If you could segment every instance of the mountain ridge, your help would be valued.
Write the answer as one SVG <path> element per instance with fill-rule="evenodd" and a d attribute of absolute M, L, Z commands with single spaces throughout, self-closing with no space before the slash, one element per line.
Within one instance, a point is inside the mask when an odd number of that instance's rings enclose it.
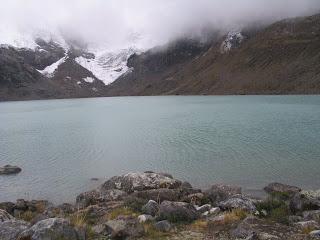
<path fill-rule="evenodd" d="M 154 48 L 144 51 L 132 47 L 115 51 L 92 52 L 86 48 L 84 44 L 67 45 L 50 40 L 36 39 L 34 48 L 20 48 L 4 45 L 0 45 L 0 100 L 16 100 L 58 98 L 64 98 L 141 95 L 189 95 L 244 94 L 320 94 L 320 13 L 316 15 L 282 20 L 267 26 L 249 27 L 239 30 L 211 32 L 210 37 L 203 41 L 199 39 L 182 38 Z"/>

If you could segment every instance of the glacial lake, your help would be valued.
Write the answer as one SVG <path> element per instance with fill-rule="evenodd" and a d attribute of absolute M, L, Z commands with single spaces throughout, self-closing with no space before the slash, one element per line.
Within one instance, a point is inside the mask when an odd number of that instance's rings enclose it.
<path fill-rule="evenodd" d="M 163 96 L 159 97 L 126 97 L 13 102 L 0 102 L 0 165 L 10 164 L 20 166 L 23 170 L 19 175 L 0 176 L 0 201 L 14 201 L 18 198 L 33 199 L 48 199 L 56 203 L 71 202 L 75 200 L 76 195 L 97 185 L 91 178 L 106 178 L 128 172 L 150 170 L 170 173 L 177 178 L 189 181 L 192 185 L 203 188 L 215 183 L 225 183 L 239 185 L 249 192 L 257 191 L 270 182 L 277 181 L 312 189 L 320 189 L 320 96 Z"/>

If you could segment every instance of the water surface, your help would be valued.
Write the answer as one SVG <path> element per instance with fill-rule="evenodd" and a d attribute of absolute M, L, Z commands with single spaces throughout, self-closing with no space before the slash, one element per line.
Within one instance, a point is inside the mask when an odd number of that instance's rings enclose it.
<path fill-rule="evenodd" d="M 168 172 L 181 179 L 187 180 L 197 187 L 205 187 L 213 183 L 228 183 L 240 185 L 250 190 L 260 189 L 269 182 L 276 181 L 293 184 L 306 188 L 320 188 L 320 96 L 171 96 L 167 97 L 130 97 L 15 102 L 0 103 L 0 165 L 13 164 L 22 167 L 23 171 L 16 176 L 0 176 L 0 201 L 12 201 L 18 198 L 35 199 L 43 198 L 58 202 L 73 201 L 77 194 L 92 187 L 95 183 L 89 180 L 93 177 L 109 177 L 130 171 L 141 171 L 150 170 Z"/>

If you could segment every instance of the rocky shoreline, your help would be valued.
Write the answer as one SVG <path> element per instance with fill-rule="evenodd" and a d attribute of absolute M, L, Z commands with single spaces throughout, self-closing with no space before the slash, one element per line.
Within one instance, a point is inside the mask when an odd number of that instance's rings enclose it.
<path fill-rule="evenodd" d="M 148 171 L 143 173 L 129 173 L 124 175 L 112 177 L 96 189 L 78 195 L 75 204 L 66 203 L 56 206 L 45 200 L 36 200 L 30 201 L 19 199 L 15 203 L 9 202 L 0 203 L 0 240 L 80 240 L 127 239 L 176 239 L 221 239 L 274 240 L 290 239 L 294 240 L 311 239 L 320 239 L 320 191 L 307 191 L 300 188 L 279 183 L 272 183 L 264 188 L 268 196 L 264 199 L 254 199 L 243 194 L 240 187 L 221 184 L 216 184 L 205 190 L 193 188 L 190 183 L 181 181 L 166 173 L 156 173 Z"/>

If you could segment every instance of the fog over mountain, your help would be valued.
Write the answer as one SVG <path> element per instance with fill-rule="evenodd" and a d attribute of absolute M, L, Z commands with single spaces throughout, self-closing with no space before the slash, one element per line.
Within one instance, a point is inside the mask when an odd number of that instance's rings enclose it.
<path fill-rule="evenodd" d="M 201 29 L 209 26 L 215 29 L 240 27 L 249 23 L 274 21 L 285 18 L 312 14 L 320 10 L 320 0 L 239 0 L 163 0 L 159 1 L 141 0 L 50 0 L 46 1 L 40 0 L 1 0 L 0 29 L 0 43 L 6 43 L 16 45 L 32 46 L 34 36 L 62 38 L 72 40 L 82 41 L 90 46 L 112 49 L 122 48 L 134 44 L 140 48 L 148 48 L 182 36 L 189 35 L 196 36 L 201 34 Z"/>

